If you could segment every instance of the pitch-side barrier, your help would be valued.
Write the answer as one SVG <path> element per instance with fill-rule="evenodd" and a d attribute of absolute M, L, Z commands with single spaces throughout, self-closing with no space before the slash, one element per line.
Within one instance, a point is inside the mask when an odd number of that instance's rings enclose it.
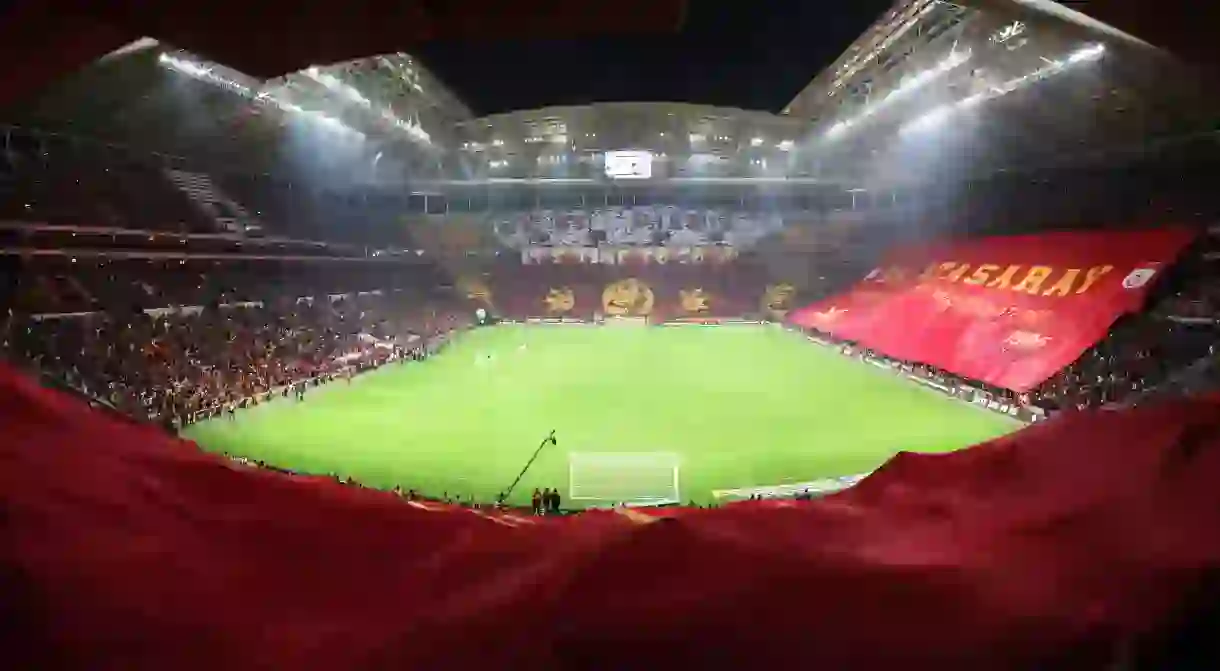
<path fill-rule="evenodd" d="M 791 329 L 805 336 L 808 341 L 837 351 L 843 355 L 850 357 L 944 394 L 1025 423 L 1034 423 L 1048 418 L 1046 412 L 1040 407 L 1011 402 L 962 380 L 938 375 L 905 362 L 894 360 L 842 343 L 835 343 L 818 335 Z"/>
<path fill-rule="evenodd" d="M 515 320 L 504 320 L 499 323 L 512 324 L 521 323 L 535 325 L 541 324 L 552 325 L 593 326 L 610 325 L 618 323 L 647 323 L 651 325 L 666 327 L 700 326 L 743 325 L 752 325 L 775 324 L 765 320 L 741 318 L 680 318 L 655 322 L 647 321 L 646 317 L 596 317 L 588 319 L 544 317 L 530 317 L 519 321 Z"/>

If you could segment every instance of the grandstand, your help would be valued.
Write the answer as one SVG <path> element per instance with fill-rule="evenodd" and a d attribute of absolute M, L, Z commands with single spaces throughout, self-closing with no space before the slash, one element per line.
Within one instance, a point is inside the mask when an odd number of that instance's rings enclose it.
<path fill-rule="evenodd" d="M 40 496 L 71 490 L 93 503 L 118 486 L 137 535 L 153 538 L 159 520 L 137 503 L 146 495 L 183 515 L 170 533 L 214 566 L 259 566 L 199 581 L 262 594 L 249 613 L 286 641 L 296 625 L 318 634 L 319 659 L 300 649 L 252 657 L 249 634 L 207 629 L 221 644 L 182 667 L 342 666 L 342 645 L 369 668 L 468 668 L 469 664 L 614 669 L 663 659 L 714 666 L 793 662 L 781 647 L 724 655 L 646 645 L 631 619 L 652 606 L 678 641 L 730 641 L 732 591 L 704 591 L 663 565 L 678 557 L 713 576 L 779 548 L 807 565 L 775 564 L 802 602 L 762 616 L 776 641 L 812 651 L 801 663 L 870 667 L 910 658 L 920 668 L 1104 668 L 1136 632 L 1165 627 L 1200 573 L 1220 566 L 1220 550 L 1207 539 L 1215 487 L 1174 464 L 1191 445 L 1215 442 L 1212 419 L 1220 322 L 1214 96 L 1199 72 L 1139 38 L 1051 2 L 900 0 L 779 109 L 755 110 L 679 101 L 612 101 L 482 114 L 423 57 L 397 51 L 272 73 L 149 37 L 110 53 L 4 112 L 0 183 L 0 299 L 5 307 L 1 415 L 15 437 L 0 455 L 38 477 L 5 476 L 19 548 L 44 552 L 33 514 Z M 410 632 L 370 624 L 368 641 L 292 617 L 260 571 L 289 555 L 308 555 L 282 579 L 288 590 L 337 570 L 336 589 L 384 594 L 411 613 L 451 612 L 437 590 L 468 596 L 459 574 L 512 575 L 460 607 L 515 621 L 514 606 L 572 637 L 622 629 L 638 657 L 592 636 L 594 654 L 522 650 L 518 624 L 463 628 L 421 618 Z M 118 668 L 167 668 L 192 620 L 169 619 L 160 644 L 134 645 L 127 633 L 68 636 L 86 661 L 109 649 Z M 940 599 L 970 607 L 903 610 L 872 652 L 864 631 L 904 588 L 920 605 Z M 124 605 L 109 588 L 30 560 L 21 570 Z M 652 570 L 710 609 L 683 632 L 672 628 L 686 610 L 659 592 Z M 431 542 L 453 555 L 454 574 L 405 573 L 390 557 L 432 558 Z M 134 556 L 163 604 L 207 598 L 167 579 Z M 291 552 L 204 539 L 230 525 L 240 540 L 308 536 Z M 964 636 L 956 652 L 926 645 L 933 610 Z M 364 623 L 362 605 L 338 596 L 298 605 Z M 558 491 L 566 516 L 529 514 L 533 491 Z M 197 519 L 194 504 L 219 506 L 230 492 L 235 513 Z M 478 558 L 447 536 L 446 523 L 462 538 L 491 539 Z M 71 529 L 69 506 L 51 509 L 47 529 Z M 687 539 L 650 532 L 656 520 L 677 520 Z M 595 582 L 608 565 L 641 583 Z M 820 590 L 834 595 L 832 613 L 809 613 Z M 93 482 L 42 486 L 61 472 Z M 1098 556 L 1115 564 L 1114 577 L 1095 576 Z M 79 622 L 123 619 L 101 607 Z M 331 547 L 313 540 L 346 523 Z M 1089 450 L 1112 443 L 1114 464 Z M 763 544 L 733 544 L 767 528 Z"/>

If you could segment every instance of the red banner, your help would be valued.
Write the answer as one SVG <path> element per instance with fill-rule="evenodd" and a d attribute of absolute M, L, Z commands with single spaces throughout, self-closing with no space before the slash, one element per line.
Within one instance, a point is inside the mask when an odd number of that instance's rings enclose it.
<path fill-rule="evenodd" d="M 815 669 L 1124 669 L 1126 659 L 1148 660 L 1147 668 L 1182 668 L 1181 657 L 1157 656 L 1169 636 L 1206 619 L 1209 595 L 1198 590 L 1220 561 L 1220 440 L 1216 400 L 1198 399 L 1111 412 L 1080 412 L 978 447 L 940 455 L 901 453 L 853 489 L 815 502 L 751 501 L 714 510 L 666 509 L 673 523 L 623 510 L 554 518 L 402 501 L 389 493 L 231 465 L 149 427 L 120 422 L 0 365 L 0 512 L 0 583 L 8 669 L 104 669 L 206 671 L 377 669 L 776 669 L 794 665 Z"/>
<path fill-rule="evenodd" d="M 791 312 L 790 322 L 850 340 L 895 358 L 935 366 L 961 376 L 1020 392 L 1030 390 L 1079 357 L 1087 348 L 1101 339 L 1120 315 L 1139 310 L 1157 272 L 1168 266 L 1196 234 L 1187 228 L 1119 232 L 1064 232 L 939 243 L 897 251 L 849 292 Z"/>

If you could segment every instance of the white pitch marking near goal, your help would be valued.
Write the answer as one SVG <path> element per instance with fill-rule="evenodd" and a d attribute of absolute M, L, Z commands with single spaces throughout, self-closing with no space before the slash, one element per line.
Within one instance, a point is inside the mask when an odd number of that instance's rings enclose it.
<path fill-rule="evenodd" d="M 574 452 L 569 454 L 569 499 L 595 505 L 661 505 L 681 502 L 680 489 L 680 458 L 678 454 L 666 452 Z"/>

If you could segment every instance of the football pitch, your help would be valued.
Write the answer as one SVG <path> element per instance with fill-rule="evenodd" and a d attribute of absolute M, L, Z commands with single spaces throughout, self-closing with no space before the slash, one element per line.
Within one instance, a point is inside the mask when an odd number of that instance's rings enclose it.
<path fill-rule="evenodd" d="M 255 459 L 300 472 L 350 476 L 371 487 L 411 489 L 430 497 L 457 496 L 492 502 L 511 482 L 552 429 L 558 442 L 545 446 L 509 501 L 526 505 L 534 488 L 559 487 L 566 507 L 582 506 L 570 496 L 570 457 L 657 454 L 676 462 L 680 500 L 709 503 L 713 491 L 788 484 L 870 472 L 899 450 L 935 452 L 954 450 L 1019 429 L 1013 420 L 944 396 L 773 326 L 671 327 L 504 325 L 466 333 L 436 357 L 421 363 L 393 364 L 356 378 L 351 384 L 340 381 L 310 391 L 304 402 L 281 398 L 238 413 L 236 421 L 213 419 L 189 427 L 184 434 L 207 450 Z M 609 475 L 629 478 L 630 470 Z"/>

